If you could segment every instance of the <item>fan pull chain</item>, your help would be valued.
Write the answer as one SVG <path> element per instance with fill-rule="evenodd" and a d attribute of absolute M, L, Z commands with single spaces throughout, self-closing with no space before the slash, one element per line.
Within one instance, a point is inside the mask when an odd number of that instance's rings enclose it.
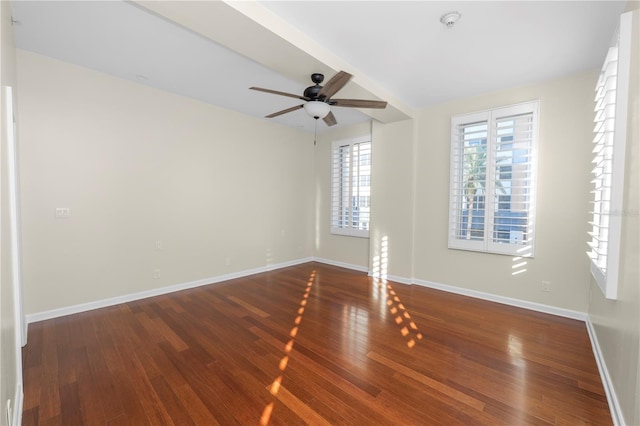
<path fill-rule="evenodd" d="M 314 136 L 314 146 L 316 146 L 317 140 L 317 126 L 318 118 L 315 119 Z"/>

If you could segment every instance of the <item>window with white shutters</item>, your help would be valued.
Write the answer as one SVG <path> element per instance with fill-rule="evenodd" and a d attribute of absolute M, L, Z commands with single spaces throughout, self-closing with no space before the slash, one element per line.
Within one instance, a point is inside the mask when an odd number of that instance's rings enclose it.
<path fill-rule="evenodd" d="M 624 163 L 625 155 L 630 54 L 630 38 L 631 28 L 630 15 L 626 14 L 621 17 L 619 33 L 615 46 L 611 47 L 607 54 L 596 86 L 593 151 L 593 208 L 591 212 L 590 250 L 588 254 L 591 260 L 591 273 L 606 297 L 614 300 L 617 296 L 618 263 L 623 205 Z"/>
<path fill-rule="evenodd" d="M 371 185 L 371 138 L 367 136 L 348 140 L 336 141 L 332 144 L 331 224 L 331 232 L 335 234 L 368 237 L 369 233 Z"/>
<path fill-rule="evenodd" d="M 452 117 L 451 174 L 450 189 L 449 248 L 481 251 L 526 257 L 533 255 L 535 215 L 535 197 L 538 101 L 481 112 Z"/>

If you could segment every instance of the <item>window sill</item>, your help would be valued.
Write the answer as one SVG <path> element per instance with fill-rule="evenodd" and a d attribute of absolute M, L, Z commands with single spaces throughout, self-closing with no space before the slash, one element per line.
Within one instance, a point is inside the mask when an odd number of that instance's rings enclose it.
<path fill-rule="evenodd" d="M 366 231 L 360 230 L 349 229 L 335 228 L 331 228 L 330 234 L 334 235 L 347 236 L 353 237 L 364 238 L 369 238 L 369 232 L 367 229 Z"/>

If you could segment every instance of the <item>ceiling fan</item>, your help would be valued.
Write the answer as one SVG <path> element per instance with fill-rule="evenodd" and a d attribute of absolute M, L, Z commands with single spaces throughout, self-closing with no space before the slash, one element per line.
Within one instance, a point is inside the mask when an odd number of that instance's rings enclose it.
<path fill-rule="evenodd" d="M 345 86 L 353 75 L 343 71 L 340 71 L 323 86 L 319 85 L 324 81 L 324 75 L 320 73 L 315 73 L 311 75 L 311 80 L 315 85 L 307 87 L 302 96 L 274 90 L 257 87 L 250 87 L 250 89 L 278 95 L 300 99 L 305 101 L 305 103 L 267 115 L 265 118 L 272 118 L 278 116 L 304 108 L 307 113 L 316 120 L 320 118 L 329 126 L 338 124 L 331 110 L 330 106 L 360 108 L 370 108 L 383 109 L 387 106 L 387 102 L 383 101 L 352 99 L 332 99 L 332 96 Z"/>

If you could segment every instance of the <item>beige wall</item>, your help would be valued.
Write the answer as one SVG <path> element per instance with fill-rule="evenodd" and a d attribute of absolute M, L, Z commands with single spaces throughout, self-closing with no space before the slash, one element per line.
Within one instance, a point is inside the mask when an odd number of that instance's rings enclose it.
<path fill-rule="evenodd" d="M 307 258 L 313 255 L 313 146 L 308 134 L 76 66 L 24 51 L 18 51 L 21 163 L 25 312 L 30 314 Z M 70 207 L 70 219 L 54 219 L 55 207 Z M 153 270 L 160 269 L 160 279 L 154 279 Z M 162 249 L 155 249 L 155 241 L 162 241 Z"/>
<path fill-rule="evenodd" d="M 6 87 L 11 86 L 14 90 L 16 85 L 15 60 L 15 50 L 11 25 L 11 16 L 10 3 L 3 0 L 0 4 L 0 29 L 1 33 L 0 60 L 1 64 L 0 73 L 0 86 L 2 92 L 0 108 L 1 121 L 0 183 L 1 222 L 0 235 L 0 323 L 1 327 L 0 340 L 0 424 L 4 424 L 7 417 L 7 400 L 11 401 L 12 411 L 20 402 L 15 400 L 21 397 L 21 383 L 20 359 L 17 355 L 20 349 L 16 335 L 20 330 L 14 319 L 15 314 L 12 261 L 11 232 L 9 219 L 8 160 L 7 148 L 8 144 L 6 130 L 13 124 L 6 121 Z"/>
<path fill-rule="evenodd" d="M 370 261 L 370 270 L 375 274 L 378 268 L 382 279 L 386 275 L 389 279 L 404 280 L 413 277 L 412 262 L 413 239 L 414 181 L 414 120 L 407 120 L 390 124 L 374 123 L 373 130 L 372 159 L 373 164 L 372 175 L 372 205 Z"/>
<path fill-rule="evenodd" d="M 640 261 L 640 75 L 640 9 L 636 1 L 633 22 L 631 78 L 630 84 L 625 172 L 625 191 L 623 200 L 622 233 L 623 237 L 622 244 L 619 276 L 618 297 L 615 301 L 605 299 L 600 289 L 592 278 L 590 285 L 590 299 L 588 310 L 591 322 L 624 417 L 624 423 L 630 425 L 640 424 Z"/>
<path fill-rule="evenodd" d="M 597 72 L 594 71 L 444 104 L 422 110 L 415 119 L 389 124 L 374 123 L 372 131 L 372 225 L 368 265 L 373 272 L 376 256 L 382 256 L 382 240 L 386 237 L 387 274 L 391 278 L 409 281 L 413 279 L 448 285 L 578 312 L 586 312 L 588 292 L 588 260 L 585 254 L 588 226 L 592 129 L 593 93 Z M 514 257 L 447 249 L 450 127 L 451 116 L 533 100 L 540 99 L 540 122 L 539 163 L 535 257 L 527 260 L 526 272 L 513 276 Z M 353 254 L 341 241 L 354 244 L 356 239 L 342 236 L 335 244 L 321 245 L 322 257 L 353 264 Z M 316 157 L 316 171 L 327 184 L 318 186 L 320 198 L 329 197 L 329 154 L 322 145 Z M 322 217 L 319 240 L 326 238 L 328 219 Z M 551 292 L 541 292 L 541 280 L 551 281 Z M 362 256 L 364 248 L 359 246 L 357 253 Z"/>
<path fill-rule="evenodd" d="M 312 256 L 369 269 L 385 236 L 388 243 L 388 274 L 400 278 L 430 281 L 585 312 L 587 304 L 586 245 L 590 150 L 582 141 L 590 139 L 593 83 L 597 74 L 593 72 L 431 107 L 420 112 L 418 118 L 390 124 L 368 123 L 319 135 L 316 148 L 306 134 L 26 52 L 19 52 L 25 285 L 26 313 L 33 313 Z M 528 272 L 512 277 L 512 257 L 446 249 L 450 116 L 530 100 L 541 99 L 540 163 L 536 254 L 526 267 Z M 373 146 L 372 240 L 329 234 L 330 141 L 372 133 Z M 72 217 L 56 221 L 53 216 L 54 207 L 70 207 Z M 551 281 L 552 291 L 546 294 L 539 289 L 541 280 Z M 161 270 L 161 280 L 153 280 L 153 269 Z M 162 251 L 153 248 L 156 240 L 162 241 Z"/>
<path fill-rule="evenodd" d="M 316 235 L 314 256 L 341 264 L 353 266 L 374 272 L 374 261 L 384 263 L 386 274 L 401 279 L 411 276 L 411 243 L 412 236 L 413 194 L 413 172 L 412 161 L 414 124 L 412 119 L 385 125 L 378 122 L 360 124 L 328 132 L 319 136 L 315 157 L 316 191 L 316 214 L 315 219 Z M 363 238 L 330 234 L 331 153 L 331 145 L 333 141 L 356 137 L 371 134 L 372 144 L 372 197 L 370 238 Z M 382 255 L 383 238 L 387 249 Z"/>
<path fill-rule="evenodd" d="M 593 89 L 597 76 L 596 70 L 580 74 L 439 105 L 420 111 L 415 119 L 389 124 L 374 123 L 372 127 L 372 225 L 368 264 L 373 271 L 375 258 L 381 255 L 383 237 L 387 242 L 387 272 L 390 277 L 407 281 L 414 279 L 443 284 L 579 312 L 586 312 L 588 292 L 588 260 L 586 256 L 589 206 L 593 97 Z M 447 249 L 450 127 L 450 116 L 540 99 L 540 129 L 536 237 L 535 257 L 527 260 L 526 272 L 513 276 L 514 257 Z M 360 265 L 365 259 L 353 261 L 355 255 L 364 257 L 364 246 L 357 238 L 328 236 L 328 207 L 320 207 L 319 257 Z M 329 141 L 343 137 L 344 129 L 341 134 L 325 136 L 316 156 L 316 174 L 323 183 L 317 186 L 319 200 L 329 200 Z M 541 292 L 542 280 L 551 281 L 551 292 Z M 334 239 L 334 244 L 328 244 L 326 239 Z"/>
<path fill-rule="evenodd" d="M 588 224 L 593 108 L 593 89 L 598 73 L 591 71 L 544 82 L 434 106 L 420 111 L 415 119 L 389 124 L 374 123 L 372 127 L 372 227 L 367 263 L 373 272 L 377 257 L 382 257 L 382 240 L 386 240 L 387 247 L 385 252 L 388 276 L 394 279 L 424 281 L 531 302 L 580 313 L 587 311 L 589 273 L 586 253 Z M 535 257 L 527 260 L 526 272 L 513 276 L 514 257 L 447 249 L 447 234 L 449 190 L 450 116 L 540 99 L 540 127 L 536 238 Z M 360 265 L 364 260 L 353 261 L 355 255 L 364 256 L 365 248 L 357 238 L 329 236 L 328 231 L 328 206 L 321 204 L 319 235 L 321 257 Z M 345 136 L 344 130 L 339 134 L 325 135 L 316 157 L 316 174 L 320 180 L 318 197 L 322 200 L 329 200 L 329 141 Z M 540 285 L 543 280 L 551 282 L 551 292 L 543 292 Z M 334 239 L 334 244 L 328 244 L 326 239 Z"/>
<path fill-rule="evenodd" d="M 341 128 L 318 135 L 314 156 L 315 184 L 314 191 L 315 195 L 314 230 L 315 235 L 314 248 L 314 256 L 322 259 L 363 269 L 367 269 L 369 264 L 369 239 L 349 236 L 335 235 L 330 233 L 330 222 L 331 168 L 331 146 L 333 141 L 368 135 L 371 135 L 371 126 L 368 122 L 345 128 Z M 375 169 L 376 155 L 372 149 L 372 168 Z M 319 122 L 319 126 L 325 125 Z"/>
<path fill-rule="evenodd" d="M 595 71 L 508 90 L 439 105 L 423 110 L 418 121 L 416 164 L 416 217 L 414 262 L 415 278 L 419 279 L 581 312 L 586 312 L 587 300 L 588 262 L 585 254 L 586 250 L 591 151 L 591 133 L 593 89 L 597 75 Z M 450 125 L 451 116 L 540 99 L 540 124 L 535 256 L 527 261 L 526 272 L 513 276 L 514 257 L 508 256 L 447 249 Z M 551 292 L 541 292 L 541 280 L 551 281 Z"/>

